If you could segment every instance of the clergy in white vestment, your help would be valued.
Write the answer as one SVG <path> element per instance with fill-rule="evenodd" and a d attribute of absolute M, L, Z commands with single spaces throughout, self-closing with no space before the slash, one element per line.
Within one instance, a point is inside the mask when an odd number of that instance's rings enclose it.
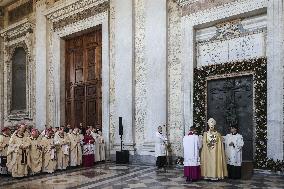
<path fill-rule="evenodd" d="M 155 148 L 155 157 L 157 158 L 156 162 L 156 166 L 159 168 L 163 168 L 166 164 L 167 163 L 166 156 L 166 151 L 167 139 L 162 133 L 162 127 L 160 126 L 159 125 L 158 130 L 156 133 Z"/>
<path fill-rule="evenodd" d="M 189 133 L 183 138 L 184 158 L 184 175 L 187 179 L 187 181 L 196 181 L 201 179 L 200 159 L 199 153 L 200 147 L 201 149 L 202 144 L 200 140 L 198 135 L 195 134 L 195 127 L 191 127 Z"/>
<path fill-rule="evenodd" d="M 50 129 L 51 127 L 47 125 L 45 125 L 45 129 L 41 132 L 39 137 L 42 138 L 46 136 L 47 136 L 48 131 L 49 127 Z"/>
<path fill-rule="evenodd" d="M 93 144 L 94 154 L 94 162 L 97 162 L 98 160 L 96 158 L 98 150 L 99 150 L 98 139 L 99 136 L 96 130 L 93 126 L 90 126 L 90 129 L 91 135 L 94 140 Z"/>
<path fill-rule="evenodd" d="M 82 164 L 82 155 L 81 140 L 81 136 L 78 128 L 74 128 L 74 130 L 70 133 L 67 134 L 70 140 L 70 166 L 78 166 Z"/>
<path fill-rule="evenodd" d="M 54 141 L 54 142 L 56 146 L 57 167 L 57 169 L 61 170 L 65 170 L 69 165 L 70 151 L 69 153 L 70 147 L 70 141 L 69 137 L 64 131 L 64 127 L 60 127 L 60 128 L 57 134 L 55 134 Z"/>
<path fill-rule="evenodd" d="M 95 140 L 96 140 L 95 158 L 95 162 L 100 162 L 105 161 L 105 146 L 104 137 L 102 135 L 102 131 L 99 129 L 97 129 L 97 135 Z"/>
<path fill-rule="evenodd" d="M 225 148 L 226 157 L 227 161 L 228 173 L 228 177 L 232 179 L 239 179 L 241 178 L 241 174 L 242 154 L 242 148 L 244 144 L 242 135 L 241 135 L 237 132 L 238 130 L 237 126 L 232 126 L 231 125 L 230 130 L 231 133 L 226 135 L 224 138 Z"/>
<path fill-rule="evenodd" d="M 11 136 L 11 132 L 9 128 L 8 127 L 4 127 L 2 130 L 2 134 L 0 136 L 0 174 L 6 175 L 7 173 L 8 175 L 7 168 L 6 164 L 7 162 L 7 152 L 9 144 L 9 143 Z"/>

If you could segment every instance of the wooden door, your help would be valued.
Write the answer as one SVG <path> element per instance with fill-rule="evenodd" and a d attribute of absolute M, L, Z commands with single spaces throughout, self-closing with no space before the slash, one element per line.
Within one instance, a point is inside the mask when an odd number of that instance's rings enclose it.
<path fill-rule="evenodd" d="M 65 67 L 66 71 L 65 75 L 66 97 L 66 124 L 70 124 L 74 127 L 82 123 L 84 127 L 89 126 L 93 126 L 101 128 L 102 122 L 102 94 L 101 90 L 102 82 L 101 73 L 102 61 L 101 57 L 102 51 L 102 46 L 101 37 L 102 39 L 101 27 L 97 27 L 95 30 L 90 33 L 81 36 L 66 40 L 66 58 Z"/>

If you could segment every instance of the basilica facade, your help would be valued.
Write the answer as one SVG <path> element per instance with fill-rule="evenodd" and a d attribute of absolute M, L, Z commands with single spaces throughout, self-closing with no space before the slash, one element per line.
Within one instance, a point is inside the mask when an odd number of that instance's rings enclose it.
<path fill-rule="evenodd" d="M 0 120 L 1 126 L 13 127 L 22 121 L 43 130 L 46 124 L 55 127 L 68 124 L 78 128 L 81 122 L 84 127 L 91 125 L 102 129 L 106 142 L 107 158 L 114 158 L 116 151 L 120 150 L 119 117 L 121 117 L 124 129 L 123 142 L 123 149 L 130 151 L 131 162 L 155 163 L 155 134 L 158 126 L 162 126 L 169 140 L 171 157 L 183 156 L 182 139 L 192 125 L 196 126 L 201 133 L 206 130 L 206 120 L 213 116 L 216 120 L 218 130 L 225 134 L 229 125 L 238 125 L 240 133 L 244 135 L 244 161 L 254 161 L 260 167 L 265 167 L 265 163 L 268 158 L 283 160 L 284 156 L 284 87 L 284 45 L 284 5 L 282 0 L 61 0 L 1 0 L 0 4 L 1 8 L 0 69 Z"/>

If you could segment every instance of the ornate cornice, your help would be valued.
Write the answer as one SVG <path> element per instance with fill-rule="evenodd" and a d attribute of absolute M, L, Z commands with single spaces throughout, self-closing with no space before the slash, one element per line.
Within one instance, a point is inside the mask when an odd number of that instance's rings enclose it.
<path fill-rule="evenodd" d="M 106 2 L 109 3 L 109 0 L 70 0 L 66 6 L 66 4 L 53 7 L 47 10 L 47 11 L 45 14 L 48 20 L 52 21 L 50 22 L 55 22 L 71 16 L 80 12 L 84 12 L 84 11 L 89 9 L 92 7 L 97 6 L 101 4 Z"/>
<path fill-rule="evenodd" d="M 28 19 L 25 19 L 22 21 L 12 25 L 5 29 L 1 31 L 1 37 L 3 37 L 5 41 L 9 41 L 14 40 L 21 37 L 26 35 L 27 33 L 31 33 L 33 32 L 34 24 L 30 23 Z"/>
<path fill-rule="evenodd" d="M 103 12 L 109 8 L 109 2 L 106 1 L 98 5 L 77 13 L 61 20 L 54 22 L 53 25 L 54 30 L 57 30 L 66 26 L 70 24 L 72 24 L 81 20 L 84 20 L 92 16 L 97 15 Z"/>

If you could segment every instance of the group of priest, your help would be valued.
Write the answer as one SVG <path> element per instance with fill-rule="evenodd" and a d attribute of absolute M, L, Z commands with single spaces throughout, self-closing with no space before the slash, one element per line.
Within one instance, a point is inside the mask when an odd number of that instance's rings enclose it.
<path fill-rule="evenodd" d="M 81 129 L 77 128 L 71 129 L 71 127 L 47 128 L 40 133 L 37 129 L 28 129 L 26 125 L 20 124 L 12 134 L 9 128 L 3 128 L 0 137 L 0 174 L 10 174 L 14 177 L 23 177 L 37 174 L 41 172 L 48 173 L 52 173 L 58 170 L 64 170 L 68 167 L 74 167 L 81 166 L 88 167 L 93 166 L 95 162 L 104 161 L 105 159 L 105 145 L 101 130 L 96 130 L 92 127 L 88 127 L 83 134 Z"/>
<path fill-rule="evenodd" d="M 208 121 L 208 130 L 200 136 L 198 135 L 195 127 L 191 127 L 189 132 L 183 139 L 184 159 L 183 163 L 184 167 L 184 175 L 188 181 L 196 181 L 201 179 L 212 180 L 220 180 L 225 178 L 236 179 L 241 179 L 242 149 L 244 143 L 242 135 L 238 133 L 238 129 L 237 125 L 229 125 L 230 133 L 225 136 L 221 136 L 221 135 L 216 129 L 216 122 L 212 117 Z M 166 165 L 167 142 L 167 138 L 162 132 L 162 127 L 158 127 L 158 131 L 156 133 L 156 137 L 155 150 L 157 159 L 156 163 L 159 169 Z"/>

